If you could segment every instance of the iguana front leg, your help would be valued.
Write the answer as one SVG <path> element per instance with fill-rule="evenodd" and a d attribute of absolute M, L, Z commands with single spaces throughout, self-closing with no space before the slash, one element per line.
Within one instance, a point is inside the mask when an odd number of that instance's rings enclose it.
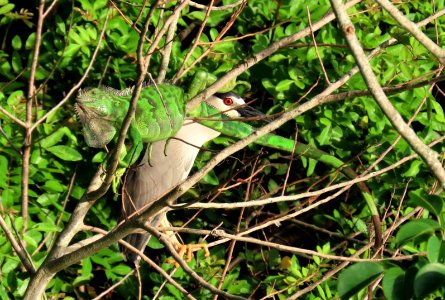
<path fill-rule="evenodd" d="M 129 147 L 128 145 L 129 148 L 126 147 L 125 152 L 123 157 L 119 162 L 119 166 L 126 168 L 127 168 L 132 165 L 137 161 L 141 154 L 144 147 L 143 146 L 143 142 L 140 134 L 137 128 L 132 124 L 131 124 L 128 131 Z"/>

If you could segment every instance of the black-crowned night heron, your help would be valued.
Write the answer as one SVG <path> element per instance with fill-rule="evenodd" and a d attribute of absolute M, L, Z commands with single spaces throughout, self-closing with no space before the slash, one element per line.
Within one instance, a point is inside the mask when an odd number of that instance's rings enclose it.
<path fill-rule="evenodd" d="M 165 140 L 156 142 L 151 145 L 151 155 L 148 164 L 148 150 L 137 166 L 128 170 L 123 191 L 123 205 L 122 218 L 132 215 L 136 211 L 158 199 L 177 185 L 187 177 L 198 153 L 203 144 L 219 136 L 219 132 L 198 123 L 185 120 L 183 126 L 175 136 L 175 139 L 169 139 L 167 146 Z M 206 102 L 220 111 L 230 118 L 260 116 L 264 116 L 264 114 L 246 105 L 243 99 L 232 91 L 227 93 L 211 96 Z M 134 233 L 126 237 L 125 241 L 143 252 L 150 237 L 149 233 Z M 170 227 L 165 211 L 153 217 L 149 221 L 152 227 Z M 120 248 L 128 263 L 137 263 L 141 257 L 125 247 Z M 178 247 L 179 241 L 173 235 L 170 240 Z"/>

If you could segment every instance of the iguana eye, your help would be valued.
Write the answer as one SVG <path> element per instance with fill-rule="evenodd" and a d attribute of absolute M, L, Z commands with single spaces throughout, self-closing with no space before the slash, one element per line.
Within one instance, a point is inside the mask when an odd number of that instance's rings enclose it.
<path fill-rule="evenodd" d="M 223 101 L 225 105 L 229 106 L 233 105 L 233 99 L 230 97 L 225 97 Z"/>

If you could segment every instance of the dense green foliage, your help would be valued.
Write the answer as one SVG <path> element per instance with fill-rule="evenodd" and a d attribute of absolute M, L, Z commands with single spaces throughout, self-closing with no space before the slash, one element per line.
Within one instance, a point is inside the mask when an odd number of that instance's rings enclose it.
<path fill-rule="evenodd" d="M 338 158 L 360 175 L 371 166 L 370 172 L 388 169 L 364 182 L 372 193 L 366 201 L 355 185 L 332 197 L 338 189 L 287 201 L 240 209 L 179 209 L 168 214 L 174 226 L 211 230 L 215 228 L 234 234 L 250 230 L 248 236 L 261 241 L 316 251 L 320 256 L 303 253 L 296 248 L 290 251 L 275 246 L 232 240 L 219 244 L 217 236 L 206 237 L 205 242 L 211 245 L 209 258 L 199 250 L 189 265 L 207 282 L 230 294 L 257 299 L 267 296 L 285 300 L 299 291 L 303 299 L 330 299 L 336 297 L 362 299 L 369 291 L 368 286 L 378 279 L 380 284 L 372 292 L 374 296 L 390 299 L 433 299 L 445 294 L 445 210 L 442 189 L 425 163 L 419 157 L 395 165 L 414 152 L 403 139 L 391 146 L 399 135 L 371 96 L 360 96 L 318 105 L 277 129 L 274 133 L 307 144 Z M 35 267 L 39 268 L 85 191 L 106 153 L 86 145 L 74 113 L 75 93 L 59 108 L 41 119 L 70 92 L 93 62 L 83 87 L 103 84 L 118 89 L 126 88 L 137 81 L 137 48 L 139 36 L 153 1 L 142 7 L 143 0 L 128 1 L 58 1 L 43 20 L 42 37 L 38 40 L 38 2 L 0 0 L 1 43 L 0 53 L 0 213 L 10 233 L 25 246 Z M 330 1 L 272 0 L 250 0 L 237 15 L 238 7 L 215 11 L 206 20 L 206 10 L 186 5 L 179 18 L 175 35 L 171 42 L 164 37 L 152 57 L 148 69 L 154 78 L 159 75 L 166 46 L 171 43 L 172 49 L 166 79 L 186 87 L 196 72 L 204 70 L 220 77 L 272 44 L 309 26 L 308 11 L 313 25 L 330 11 Z M 270 115 L 290 110 L 316 96 L 332 82 L 336 82 L 356 65 L 336 21 L 332 21 L 313 33 L 317 48 L 310 33 L 278 50 L 238 76 L 237 92 L 254 101 L 251 105 Z M 201 202 L 233 203 L 316 191 L 350 179 L 331 165 L 320 162 L 302 153 L 297 155 L 252 144 L 221 163 L 178 201 L 183 202 L 202 196 Z M 396 43 L 381 50 L 370 62 L 382 86 L 391 86 L 436 77 L 442 70 L 436 58 L 373 1 L 363 1 L 348 10 L 360 41 L 367 53 L 391 38 L 397 38 Z M 55 274 L 46 290 L 48 298 L 93 298 L 119 281 L 131 271 L 120 255 L 118 245 L 113 244 Z M 412 127 L 427 145 L 442 137 L 445 129 L 441 84 L 409 88 L 388 97 L 406 121 L 414 117 Z M 23 267 L 4 231 L 0 231 L 0 299 L 23 298 L 31 276 Z M 121 207 L 118 189 L 111 190 L 93 205 L 86 217 L 85 224 L 109 231 L 115 228 Z M 158 291 L 160 299 L 184 299 L 184 295 L 158 272 L 143 263 L 140 272 L 143 298 L 151 300 Z M 375 202 L 381 219 L 384 241 L 383 261 L 365 261 L 348 264 L 326 256 L 374 258 L 375 250 L 365 245 L 373 243 L 371 215 L 367 201 Z M 445 9 L 442 1 L 417 1 L 397 4 L 398 9 L 415 23 Z M 177 5 L 175 0 L 154 9 L 143 50 L 145 55 L 160 30 Z M 171 277 L 198 299 L 211 299 L 214 294 L 201 286 L 180 267 Z M 134 274 L 107 293 L 114 299 L 137 299 L 139 281 Z M 201 151 L 193 169 L 198 171 L 218 151 L 234 143 L 237 139 L 221 136 L 205 146 L 213 151 Z M 165 262 L 170 255 L 162 243 L 152 239 L 145 253 L 169 273 L 175 266 Z M 441 16 L 420 29 L 439 45 L 445 42 L 445 18 Z M 347 92 L 368 89 L 360 74 L 356 74 L 337 92 Z M 27 140 L 25 128 L 39 122 L 32 134 L 28 161 L 26 157 Z M 185 243 L 199 243 L 204 236 L 180 234 Z M 85 229 L 76 235 L 73 242 L 93 236 L 94 232 Z M 439 153 L 444 153 L 443 141 L 431 147 Z M 206 23 L 195 47 L 199 29 L 205 18 Z M 106 25 L 103 41 L 98 45 L 100 34 Z M 401 255 L 414 255 L 400 260 L 391 259 Z M 36 58 L 35 42 L 41 47 Z M 223 0 L 217 6 L 236 2 Z M 96 45 L 100 49 L 93 61 Z M 37 59 L 38 65 L 33 69 L 33 59 Z M 24 122 L 20 124 L 9 114 Z"/>

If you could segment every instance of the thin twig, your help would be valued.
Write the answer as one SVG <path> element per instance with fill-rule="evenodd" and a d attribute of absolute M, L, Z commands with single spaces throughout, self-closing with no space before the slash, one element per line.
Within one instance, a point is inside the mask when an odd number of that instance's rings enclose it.
<path fill-rule="evenodd" d="M 252 207 L 287 201 L 293 201 L 305 198 L 314 197 L 318 196 L 324 193 L 332 191 L 355 184 L 359 182 L 363 182 L 387 172 L 409 161 L 418 157 L 418 154 L 413 154 L 400 159 L 395 163 L 379 170 L 368 174 L 364 176 L 361 175 L 356 178 L 341 183 L 335 184 L 317 191 L 307 192 L 296 195 L 281 196 L 277 197 L 259 200 L 252 200 L 247 203 L 245 202 L 219 203 L 198 203 L 192 204 L 187 208 L 222 209 L 234 209 L 244 207 Z M 445 136 L 443 136 L 429 145 L 432 146 L 440 142 L 445 141 Z"/>
<path fill-rule="evenodd" d="M 5 138 L 13 150 L 17 152 L 19 155 L 23 155 L 23 152 L 18 148 L 17 148 L 13 142 L 9 137 L 0 124 L 0 132 Z"/>
<path fill-rule="evenodd" d="M 177 79 L 179 79 L 178 74 L 181 74 L 185 67 L 188 61 L 193 54 L 193 53 L 198 45 L 200 44 L 200 40 L 202 33 L 209 18 L 210 16 L 212 6 L 213 8 L 214 0 L 212 0 L 207 8 L 206 14 L 198 31 L 194 40 L 194 42 L 192 46 L 186 55 L 181 66 L 177 72 L 177 73 L 173 79 L 173 82 L 176 82 Z"/>
<path fill-rule="evenodd" d="M 147 54 L 141 62 L 143 65 L 145 73 L 147 72 L 148 66 L 149 68 L 151 58 L 159 44 L 162 38 L 172 22 L 174 22 L 174 20 L 177 20 L 178 16 L 188 3 L 191 0 L 185 0 L 179 4 L 174 10 L 170 17 L 166 20 L 163 26 L 159 32 L 156 35 L 153 41 L 153 42 L 147 52 Z"/>
<path fill-rule="evenodd" d="M 119 240 L 120 244 L 137 253 L 141 258 L 143 260 L 152 268 L 156 270 L 160 274 L 171 284 L 176 288 L 182 293 L 190 299 L 196 299 L 178 283 L 172 278 L 172 276 L 167 273 L 159 266 L 138 249 L 133 246 L 127 242 L 123 240 Z M 95 227 L 89 226 L 85 226 L 81 228 L 84 230 L 89 230 L 93 232 L 98 233 L 103 236 L 109 233 L 102 229 Z"/>
<path fill-rule="evenodd" d="M 165 246 L 170 253 L 183 269 L 189 275 L 202 286 L 212 292 L 229 299 L 246 300 L 243 297 L 235 296 L 223 291 L 216 288 L 201 277 L 189 267 L 185 261 L 179 256 L 174 247 L 169 241 L 169 237 L 159 231 L 154 227 L 143 225 L 144 229 L 151 233 L 152 235 L 157 237 Z"/>
<path fill-rule="evenodd" d="M 177 27 L 177 23 L 179 18 L 179 13 L 176 18 L 171 23 L 167 33 L 165 45 L 166 45 L 164 50 L 161 64 L 159 70 L 159 74 L 156 80 L 156 83 L 161 84 L 165 79 L 172 51 L 173 46 L 173 42 Z"/>
<path fill-rule="evenodd" d="M 207 230 L 187 229 L 175 227 L 169 228 L 161 228 L 159 229 L 180 232 L 184 232 L 201 235 L 205 234 L 209 234 L 215 237 L 221 237 L 227 240 L 244 242 L 277 249 L 278 250 L 298 255 L 305 254 L 311 256 L 317 256 L 321 258 L 339 261 L 359 262 L 372 261 L 376 262 L 383 261 L 393 261 L 410 260 L 416 257 L 420 256 L 424 256 L 427 254 L 425 252 L 413 254 L 414 255 L 405 255 L 389 258 L 357 258 L 333 255 L 321 253 L 316 251 L 297 247 L 286 246 L 281 244 L 265 241 L 255 238 L 247 237 L 243 235 L 239 234 L 229 234 L 221 230 Z"/>
<path fill-rule="evenodd" d="M 328 85 L 331 84 L 328 76 L 324 66 L 323 61 L 321 58 L 318 48 L 317 44 L 312 27 L 312 23 L 310 11 L 308 6 L 306 6 L 307 13 L 308 17 L 308 23 L 311 33 L 311 37 L 313 41 L 315 52 L 316 50 L 317 57 L 320 63 L 321 69 L 322 67 L 323 72 L 326 82 Z"/>
<path fill-rule="evenodd" d="M 321 279 L 316 282 L 309 285 L 305 288 L 300 290 L 293 295 L 288 299 L 296 299 L 316 288 L 316 287 L 330 278 L 350 264 L 349 262 L 344 262 L 333 268 L 326 273 Z M 418 207 L 415 210 L 409 213 L 398 221 L 396 225 L 397 228 L 399 226 L 408 219 L 412 217 L 415 213 L 419 211 Z M 356 252 L 354 253 L 353 257 L 357 257 L 367 251 L 371 248 L 371 244 L 369 244 L 364 247 L 360 249 Z M 385 231 L 384 236 L 386 236 L 387 232 L 388 231 Z"/>
<path fill-rule="evenodd" d="M 1 214 L 0 216 L 0 226 L 5 234 L 6 237 L 17 254 L 21 262 L 27 271 L 31 274 L 35 273 L 35 268 L 32 261 L 28 259 L 29 255 L 27 255 L 26 251 L 21 245 L 15 238 L 11 231 L 9 229 L 5 221 L 2 216 Z M 13 220 L 11 217 L 11 222 L 13 222 Z"/>
<path fill-rule="evenodd" d="M 105 18 L 103 27 L 101 32 L 99 36 L 98 43 L 91 57 L 90 62 L 84 72 L 84 75 L 80 79 L 77 84 L 72 87 L 71 89 L 61 101 L 46 113 L 38 120 L 34 123 L 30 129 L 31 132 L 35 130 L 37 126 L 44 122 L 48 117 L 66 103 L 71 97 L 81 86 L 87 77 L 95 61 L 97 55 L 99 51 L 102 40 L 103 40 L 108 21 L 109 14 L 109 10 L 108 10 Z"/>
<path fill-rule="evenodd" d="M 119 280 L 114 284 L 100 294 L 91 300 L 97 300 L 101 299 L 106 296 L 117 287 L 120 285 L 135 272 L 135 269 L 133 269 L 133 270 L 127 273 L 124 277 Z"/>
<path fill-rule="evenodd" d="M 194 66 L 205 57 L 209 54 L 215 43 L 213 43 L 196 59 L 187 67 L 185 67 L 186 64 L 189 58 L 192 53 L 190 51 L 189 54 L 184 61 L 184 62 L 179 70 L 175 76 L 174 75 L 173 81 L 174 83 L 181 78 Z M 224 27 L 218 34 L 218 35 L 215 39 L 215 41 L 219 41 L 233 25 L 236 19 L 242 11 L 246 4 L 246 0 L 244 0 L 238 10 L 233 13 L 230 20 L 227 23 Z M 196 39 L 195 46 L 199 45 L 199 39 Z"/>

